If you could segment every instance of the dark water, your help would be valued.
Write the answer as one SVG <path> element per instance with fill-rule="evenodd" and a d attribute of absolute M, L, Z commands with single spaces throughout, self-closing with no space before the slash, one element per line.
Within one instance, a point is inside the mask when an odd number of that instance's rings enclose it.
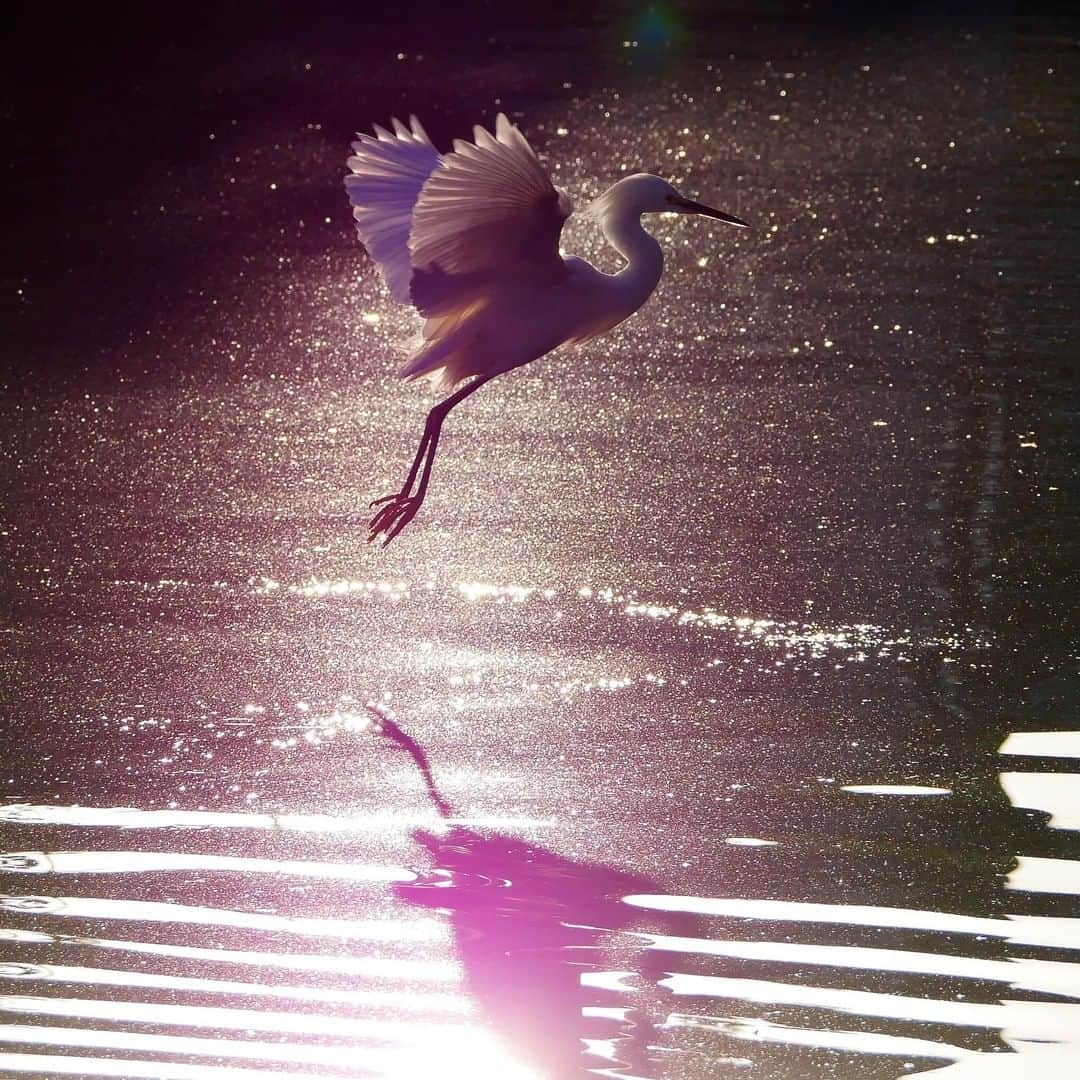
<path fill-rule="evenodd" d="M 952 1077 L 1074 1075 L 1080 1014 L 1077 734 L 1073 351 L 1076 23 L 904 13 L 863 21 L 687 8 L 649 15 L 627 5 L 584 16 L 420 17 L 185 15 L 160 26 L 150 14 L 50 37 L 24 13 L 24 81 L 12 104 L 12 322 L 2 409 L 4 638 L 0 770 L 0 1075 L 24 1077 L 397 1077 L 894 1078 L 941 1068 Z M 423 515 L 386 552 L 366 546 L 367 501 L 399 483 L 431 401 L 391 376 L 412 318 L 386 297 L 353 238 L 339 176 L 352 130 L 415 110 L 441 146 L 502 107 L 513 114 L 580 205 L 625 171 L 651 170 L 758 226 L 746 233 L 678 217 L 651 221 L 669 259 L 663 284 L 642 313 L 600 342 L 500 378 L 453 415 Z M 612 266 L 589 222 L 571 219 L 565 246 Z"/>

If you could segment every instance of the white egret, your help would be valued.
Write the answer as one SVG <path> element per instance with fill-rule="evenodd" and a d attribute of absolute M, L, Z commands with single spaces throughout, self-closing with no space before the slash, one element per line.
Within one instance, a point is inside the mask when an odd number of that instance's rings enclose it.
<path fill-rule="evenodd" d="M 380 507 L 370 523 L 369 542 L 382 534 L 386 546 L 414 518 L 426 494 L 443 422 L 451 409 L 497 375 L 535 360 L 561 345 L 586 341 L 606 332 L 639 310 L 656 287 L 664 267 L 660 244 L 641 227 L 641 214 L 652 212 L 692 213 L 746 228 L 742 220 L 683 197 L 670 183 L 655 175 L 635 174 L 618 181 L 589 207 L 625 264 L 615 275 L 603 273 L 581 258 L 561 256 L 558 237 L 574 206 L 565 192 L 557 189 L 519 129 L 500 113 L 493 134 L 476 125 L 473 142 L 455 140 L 453 151 L 440 155 L 415 116 L 408 127 L 394 119 L 393 133 L 375 124 L 375 135 L 358 135 L 345 183 L 360 238 L 379 268 L 395 300 L 413 305 L 424 318 L 422 341 L 399 371 L 404 379 L 427 377 L 446 390 L 473 379 L 430 410 L 419 447 L 402 490 L 371 503 Z"/>

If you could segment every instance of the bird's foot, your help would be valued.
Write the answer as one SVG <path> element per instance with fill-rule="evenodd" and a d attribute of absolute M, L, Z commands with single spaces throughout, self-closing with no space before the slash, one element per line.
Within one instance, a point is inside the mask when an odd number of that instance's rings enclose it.
<path fill-rule="evenodd" d="M 400 492 L 372 501 L 371 507 L 382 506 L 371 520 L 369 527 L 368 543 L 372 542 L 382 535 L 384 549 L 399 534 L 412 519 L 420 507 L 423 498 Z"/>

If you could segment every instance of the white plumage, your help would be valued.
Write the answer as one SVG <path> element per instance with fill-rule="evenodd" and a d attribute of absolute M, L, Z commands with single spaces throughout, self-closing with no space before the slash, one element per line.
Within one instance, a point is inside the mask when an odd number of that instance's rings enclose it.
<path fill-rule="evenodd" d="M 553 184 L 521 132 L 500 113 L 494 137 L 479 125 L 474 128 L 475 145 L 459 139 L 454 142 L 454 151 L 443 158 L 422 189 L 414 211 L 409 246 L 414 266 L 424 268 L 437 264 L 445 273 L 456 275 L 509 270 L 519 274 L 532 274 L 534 267 L 526 260 L 554 254 L 552 246 L 570 209 L 560 210 L 558 197 Z"/>
<path fill-rule="evenodd" d="M 559 235 L 573 207 L 567 195 L 556 188 L 524 136 L 502 113 L 498 115 L 494 134 L 477 125 L 473 142 L 455 140 L 453 151 L 440 156 L 415 116 L 407 127 L 395 119 L 392 132 L 375 125 L 375 136 L 359 135 L 345 181 L 360 239 L 380 269 L 394 299 L 412 304 L 424 318 L 422 344 L 400 369 L 404 378 L 428 377 L 447 389 L 473 376 L 476 380 L 441 402 L 429 414 L 424 436 L 403 490 L 372 505 L 384 504 L 372 520 L 370 540 L 383 533 L 388 544 L 416 514 L 426 491 L 443 420 L 451 408 L 494 376 L 538 358 L 562 344 L 582 341 L 604 332 L 637 311 L 658 284 L 664 261 L 659 245 L 640 225 L 642 213 L 665 211 L 702 214 L 744 227 L 743 221 L 684 198 L 662 178 L 640 173 L 619 181 L 593 205 L 606 237 L 627 263 L 615 275 L 605 275 L 580 258 L 560 256 Z"/>
<path fill-rule="evenodd" d="M 376 137 L 361 135 L 347 164 L 353 172 L 345 180 L 360 238 L 380 268 L 394 299 L 414 305 L 426 318 L 423 331 L 424 345 L 401 368 L 403 378 L 427 376 L 446 389 L 471 376 L 484 374 L 494 366 L 512 367 L 508 357 L 494 357 L 484 343 L 492 328 L 492 303 L 498 295 L 505 302 L 514 288 L 555 282 L 565 269 L 558 253 L 558 235 L 572 208 L 568 198 L 557 191 L 522 133 L 500 113 L 494 135 L 477 125 L 472 143 L 456 139 L 453 152 L 440 157 L 415 116 L 408 127 L 394 120 L 395 135 L 376 125 Z"/>
<path fill-rule="evenodd" d="M 395 135 L 375 124 L 376 137 L 360 134 L 353 146 L 354 154 L 347 163 L 353 173 L 345 179 L 359 235 L 370 255 L 380 268 L 393 297 L 401 303 L 410 303 L 409 285 L 413 274 L 408 244 L 414 208 L 422 188 L 441 160 L 415 115 L 411 120 L 411 131 L 394 119 Z"/>

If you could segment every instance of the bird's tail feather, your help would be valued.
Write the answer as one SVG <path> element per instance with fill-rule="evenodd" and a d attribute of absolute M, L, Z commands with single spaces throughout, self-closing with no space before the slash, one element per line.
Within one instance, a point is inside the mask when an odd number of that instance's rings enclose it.
<path fill-rule="evenodd" d="M 473 373 L 468 362 L 468 347 L 474 336 L 464 327 L 460 327 L 440 337 L 432 340 L 409 358 L 399 369 L 399 377 L 410 380 L 428 377 L 437 389 L 448 389 Z"/>

